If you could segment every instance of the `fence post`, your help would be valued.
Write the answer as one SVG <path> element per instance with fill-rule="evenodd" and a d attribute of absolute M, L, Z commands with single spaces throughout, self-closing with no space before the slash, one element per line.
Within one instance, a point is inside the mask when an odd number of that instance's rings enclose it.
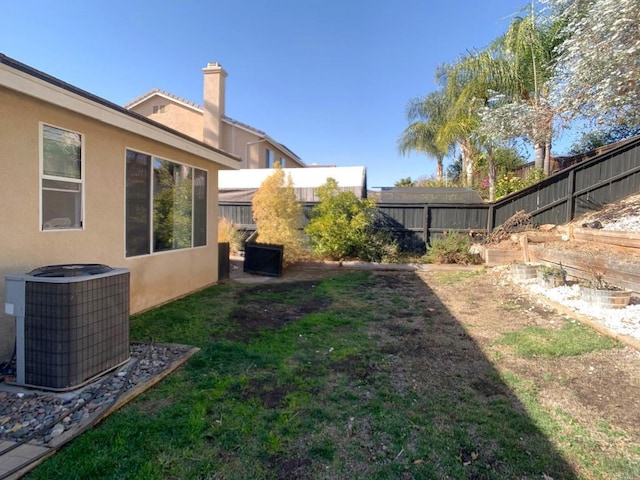
<path fill-rule="evenodd" d="M 487 236 L 491 234 L 493 229 L 495 203 L 492 203 L 488 205 L 487 226 Z"/>
<path fill-rule="evenodd" d="M 566 222 L 569 222 L 573 220 L 575 212 L 575 204 L 574 200 L 575 186 L 575 169 L 571 169 L 568 176 L 567 183 L 567 209 Z"/>
<path fill-rule="evenodd" d="M 424 224 L 423 231 L 423 236 L 425 244 L 425 249 L 427 249 L 429 244 L 429 206 L 428 204 L 424 204 L 423 209 L 423 220 Z"/>

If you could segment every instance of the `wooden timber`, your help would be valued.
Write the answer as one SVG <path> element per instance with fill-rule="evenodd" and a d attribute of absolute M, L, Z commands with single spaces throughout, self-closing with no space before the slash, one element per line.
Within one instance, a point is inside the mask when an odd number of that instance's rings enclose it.
<path fill-rule="evenodd" d="M 640 264 L 608 257 L 604 255 L 595 255 L 591 253 L 578 250 L 555 249 L 551 246 L 541 245 L 530 245 L 529 250 L 531 257 L 542 263 L 559 266 L 561 263 L 568 275 L 579 280 L 593 280 L 594 272 L 602 275 L 603 280 L 610 284 L 631 290 L 636 294 L 640 294 Z"/>

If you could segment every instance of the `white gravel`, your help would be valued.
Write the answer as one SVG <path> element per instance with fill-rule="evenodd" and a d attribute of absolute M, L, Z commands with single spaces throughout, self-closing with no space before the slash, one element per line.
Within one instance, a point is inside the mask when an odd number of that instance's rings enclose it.
<path fill-rule="evenodd" d="M 634 216 L 618 218 L 613 221 L 606 222 L 602 222 L 603 230 L 612 231 L 618 231 L 631 232 L 635 233 L 640 232 L 640 215 L 636 215 Z"/>
<path fill-rule="evenodd" d="M 517 283 L 528 289 L 536 295 L 545 297 L 572 310 L 589 317 L 609 330 L 616 333 L 629 336 L 640 340 L 640 305 L 638 298 L 632 297 L 631 304 L 621 309 L 605 308 L 597 307 L 581 299 L 580 288 L 577 284 L 552 288 L 547 288 L 539 286 L 536 280 L 517 281 Z"/>
<path fill-rule="evenodd" d="M 589 317 L 609 330 L 616 333 L 640 339 L 640 298 L 632 297 L 630 305 L 622 309 L 611 309 L 594 306 L 590 303 L 582 300 L 579 285 L 564 286 L 553 288 L 547 288 L 539 286 L 536 279 L 527 281 L 518 282 L 535 294 L 547 298 L 572 310 Z M 597 220 L 602 223 L 602 230 L 635 233 L 640 233 L 640 194 L 628 197 L 628 198 L 601 210 L 587 215 L 576 222 L 579 226 L 583 220 L 587 222 Z"/>

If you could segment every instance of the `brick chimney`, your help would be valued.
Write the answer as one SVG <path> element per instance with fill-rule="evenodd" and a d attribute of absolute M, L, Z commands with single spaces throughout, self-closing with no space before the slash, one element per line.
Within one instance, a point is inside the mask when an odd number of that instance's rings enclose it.
<path fill-rule="evenodd" d="M 204 79 L 204 86 L 203 97 L 204 101 L 203 124 L 203 141 L 215 147 L 223 149 L 221 128 L 222 124 L 222 119 L 225 114 L 225 80 L 227 73 L 218 62 L 210 63 L 203 69 Z"/>

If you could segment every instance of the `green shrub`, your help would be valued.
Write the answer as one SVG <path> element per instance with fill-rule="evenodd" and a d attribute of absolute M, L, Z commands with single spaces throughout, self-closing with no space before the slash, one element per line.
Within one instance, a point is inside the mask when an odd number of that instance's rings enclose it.
<path fill-rule="evenodd" d="M 523 181 L 518 177 L 511 172 L 509 172 L 499 177 L 494 186 L 494 190 L 495 198 L 498 199 L 521 189 L 525 186 Z"/>
<path fill-rule="evenodd" d="M 285 171 L 277 164 L 274 173 L 265 179 L 252 199 L 252 213 L 256 223 L 258 235 L 257 243 L 284 245 L 284 251 L 283 266 L 288 266 L 305 257 L 306 253 L 303 235 L 300 229 L 302 217 L 302 207 L 296 198 L 291 177 L 286 178 Z"/>
<path fill-rule="evenodd" d="M 523 181 L 512 172 L 509 172 L 499 177 L 495 184 L 494 188 L 495 198 L 498 199 L 512 193 L 534 184 L 544 179 L 545 175 L 543 170 L 539 168 L 534 168 Z"/>
<path fill-rule="evenodd" d="M 319 256 L 335 260 L 351 258 L 357 258 L 367 261 L 389 261 L 393 258 L 398 256 L 398 247 L 387 232 L 376 227 L 376 207 L 374 201 L 369 199 L 358 199 L 352 191 L 339 192 L 337 180 L 328 178 L 326 183 L 317 189 L 320 202 L 312 209 L 310 221 L 304 231 L 309 237 L 312 251 Z"/>
<path fill-rule="evenodd" d="M 447 234 L 445 233 L 442 237 L 434 239 L 423 258 L 426 263 L 463 264 L 477 264 L 482 263 L 479 255 L 470 253 L 471 242 L 468 236 L 455 232 Z"/>
<path fill-rule="evenodd" d="M 526 187 L 534 184 L 546 178 L 543 169 L 539 168 L 534 168 L 529 174 L 524 181 L 524 183 L 523 187 Z"/>

